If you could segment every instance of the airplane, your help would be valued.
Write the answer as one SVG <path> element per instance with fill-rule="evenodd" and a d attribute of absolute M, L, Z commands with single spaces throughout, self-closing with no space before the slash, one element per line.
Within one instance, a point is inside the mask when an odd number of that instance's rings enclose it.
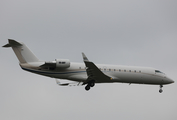
<path fill-rule="evenodd" d="M 9 43 L 3 46 L 4 47 L 12 47 L 13 50 L 17 57 L 19 61 L 19 64 L 23 70 L 37 74 L 49 77 L 54 78 L 56 79 L 56 83 L 61 86 L 80 85 L 85 85 L 85 89 L 86 91 L 90 90 L 90 88 L 95 86 L 95 84 L 100 83 L 119 83 L 138 84 L 159 85 L 160 87 L 159 92 L 162 93 L 163 91 L 162 89 L 163 85 L 174 83 L 174 81 L 168 77 L 167 76 L 166 74 L 157 69 L 148 67 L 127 66 L 119 65 L 96 64 L 88 60 L 88 59 L 84 53 L 82 53 L 83 61 L 85 63 L 81 63 L 71 62 L 67 59 L 56 59 L 53 61 L 42 61 L 37 58 L 24 43 L 20 42 L 18 42 L 12 39 L 8 39 Z M 57 79 L 63 79 L 71 81 L 75 82 L 73 83 L 62 83 Z"/>

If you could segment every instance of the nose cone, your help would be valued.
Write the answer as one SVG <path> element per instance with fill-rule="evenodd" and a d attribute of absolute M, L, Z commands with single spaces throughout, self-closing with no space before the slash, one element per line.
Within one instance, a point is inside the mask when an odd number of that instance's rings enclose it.
<path fill-rule="evenodd" d="M 175 82 L 171 79 L 167 77 L 166 82 L 168 84 L 174 83 Z"/>

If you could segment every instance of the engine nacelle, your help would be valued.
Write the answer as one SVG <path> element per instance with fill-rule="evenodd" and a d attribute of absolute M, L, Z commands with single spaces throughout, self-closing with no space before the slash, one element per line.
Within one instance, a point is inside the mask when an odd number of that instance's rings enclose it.
<path fill-rule="evenodd" d="M 56 68 L 69 68 L 70 66 L 70 61 L 67 59 L 55 59 L 56 63 Z"/>

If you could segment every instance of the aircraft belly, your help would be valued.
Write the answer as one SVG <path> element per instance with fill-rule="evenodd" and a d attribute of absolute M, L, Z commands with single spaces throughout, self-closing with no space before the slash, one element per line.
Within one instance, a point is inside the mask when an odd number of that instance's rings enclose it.
<path fill-rule="evenodd" d="M 83 81 L 87 79 L 87 76 L 85 71 L 61 71 L 63 72 L 59 71 L 45 70 L 40 70 L 36 69 L 26 68 L 22 67 L 23 70 L 37 74 L 49 77 L 63 79 L 67 79 L 77 81 Z"/>
<path fill-rule="evenodd" d="M 127 83 L 131 83 L 146 84 L 162 84 L 163 80 L 163 77 L 157 76 L 151 74 L 139 73 L 124 73 L 120 72 L 122 73 L 118 73 L 114 74 L 116 73 L 112 73 L 108 74 L 107 72 L 107 75 L 113 76 L 114 79 L 110 80 L 111 83 L 111 81 L 114 82 L 118 82 Z"/>
<path fill-rule="evenodd" d="M 44 74 L 42 75 L 48 76 L 54 78 L 65 79 L 75 81 L 83 81 L 87 79 L 87 75 L 84 73 L 57 73 L 56 71 L 56 74 Z"/>
<path fill-rule="evenodd" d="M 144 83 L 147 84 L 164 84 L 162 83 L 163 81 L 163 77 L 159 77 L 152 75 L 148 75 L 150 76 L 146 76 L 144 79 Z"/>
<path fill-rule="evenodd" d="M 141 75 L 132 73 L 126 74 L 128 73 L 117 73 L 115 74 L 111 74 L 109 75 L 113 77 L 112 81 L 111 79 L 110 81 L 118 82 L 127 83 L 142 83 L 143 82 L 141 78 Z"/>
<path fill-rule="evenodd" d="M 86 81 L 87 79 L 87 75 L 85 74 L 72 74 L 74 75 L 69 75 L 71 76 L 67 77 L 68 80 L 79 81 Z"/>

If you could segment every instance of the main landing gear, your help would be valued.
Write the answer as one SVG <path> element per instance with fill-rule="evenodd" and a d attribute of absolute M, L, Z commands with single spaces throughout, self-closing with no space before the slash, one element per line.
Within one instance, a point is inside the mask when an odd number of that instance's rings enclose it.
<path fill-rule="evenodd" d="M 164 91 L 162 89 L 163 85 L 160 85 L 159 93 L 162 93 Z"/>
<path fill-rule="evenodd" d="M 90 87 L 94 87 L 95 83 L 95 81 L 90 81 L 85 87 L 86 92 L 87 91 L 90 90 Z"/>

